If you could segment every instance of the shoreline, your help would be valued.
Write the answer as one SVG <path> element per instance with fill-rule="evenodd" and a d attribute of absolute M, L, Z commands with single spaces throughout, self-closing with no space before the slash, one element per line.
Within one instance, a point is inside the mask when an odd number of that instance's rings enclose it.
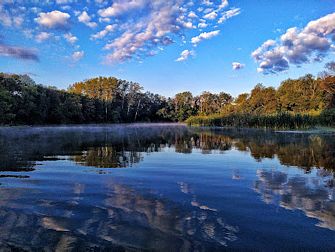
<path fill-rule="evenodd" d="M 268 127 L 245 127 L 223 126 L 212 126 L 194 125 L 190 125 L 186 123 L 180 122 L 138 122 L 134 123 L 106 123 L 72 124 L 57 124 L 23 125 L 0 125 L 0 129 L 12 128 L 15 129 L 43 128 L 87 128 L 91 127 L 96 128 L 102 128 L 125 127 L 169 127 L 182 126 L 196 129 L 197 128 L 205 129 L 224 130 L 229 130 L 233 129 L 238 130 L 247 130 L 270 131 L 276 133 L 281 133 L 304 134 L 335 134 L 335 127 L 330 127 L 318 126 L 309 128 L 285 129 L 279 129 Z"/>

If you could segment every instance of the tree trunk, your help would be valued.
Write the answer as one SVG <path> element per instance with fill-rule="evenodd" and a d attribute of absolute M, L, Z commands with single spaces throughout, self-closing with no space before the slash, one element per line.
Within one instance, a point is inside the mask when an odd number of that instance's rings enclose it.
<path fill-rule="evenodd" d="M 138 104 L 135 115 L 134 120 L 135 121 L 136 121 L 138 113 L 139 107 L 141 102 L 141 98 L 138 103 Z"/>

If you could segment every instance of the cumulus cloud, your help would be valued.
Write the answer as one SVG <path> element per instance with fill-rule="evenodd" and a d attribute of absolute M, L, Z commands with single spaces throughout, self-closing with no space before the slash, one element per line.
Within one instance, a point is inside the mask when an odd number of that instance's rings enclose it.
<path fill-rule="evenodd" d="M 116 25 L 107 25 L 104 29 L 99 32 L 98 32 L 95 34 L 91 35 L 91 39 L 99 39 L 104 38 L 107 34 L 111 32 L 115 29 Z"/>
<path fill-rule="evenodd" d="M 180 57 L 175 60 L 177 62 L 179 62 L 187 60 L 190 56 L 194 56 L 194 51 L 186 50 L 185 50 L 181 52 Z"/>
<path fill-rule="evenodd" d="M 191 11 L 188 15 L 189 18 L 198 18 L 197 14 L 193 11 Z"/>
<path fill-rule="evenodd" d="M 98 0 L 82 1 L 72 0 L 34 1 L 26 5 L 24 0 L 20 0 L 21 6 L 10 0 L 0 1 L 0 26 L 5 27 L 16 28 L 16 26 L 23 26 L 21 30 L 25 38 L 34 39 L 38 42 L 45 42 L 52 37 L 54 42 L 62 38 L 71 44 L 77 44 L 78 38 L 69 32 L 71 27 L 84 24 L 90 28 L 100 28 L 88 36 L 94 42 L 96 46 L 100 45 L 105 58 L 105 63 L 119 63 L 130 59 L 140 61 L 145 57 L 154 55 L 165 47 L 175 42 L 180 42 L 186 46 L 196 45 L 202 41 L 218 35 L 219 31 L 219 19 L 224 15 L 228 0 L 202 0 L 198 1 L 182 0 L 120 0 L 108 1 Z M 186 40 L 187 32 L 192 29 L 197 30 L 200 35 L 190 40 Z M 32 21 L 36 23 L 39 27 L 31 27 Z M 21 12 L 16 11 L 21 8 Z"/>
<path fill-rule="evenodd" d="M 223 9 L 227 7 L 228 5 L 228 0 L 222 0 L 221 5 L 220 3 L 219 9 Z"/>
<path fill-rule="evenodd" d="M 0 56 L 13 57 L 19 59 L 28 60 L 39 61 L 39 59 L 36 50 L 19 47 L 16 47 L 3 44 L 0 43 Z"/>
<path fill-rule="evenodd" d="M 213 12 L 210 12 L 207 14 L 203 16 L 203 18 L 212 20 L 216 18 L 218 14 L 217 15 L 216 11 L 211 11 Z"/>
<path fill-rule="evenodd" d="M 13 23 L 14 25 L 19 27 L 20 26 L 22 25 L 24 21 L 24 17 L 22 16 L 15 16 L 17 17 L 13 17 Z"/>
<path fill-rule="evenodd" d="M 70 15 L 67 13 L 55 10 L 56 11 L 46 12 L 48 13 L 40 12 L 38 16 L 40 17 L 35 18 L 35 22 L 36 22 L 40 25 L 46 28 L 55 29 L 68 29 L 70 25 L 69 21 L 70 19 Z"/>
<path fill-rule="evenodd" d="M 204 32 L 197 36 L 192 38 L 191 41 L 192 44 L 196 45 L 200 43 L 201 41 L 210 39 L 214 37 L 219 35 L 220 31 L 221 30 L 213 30 L 215 31 L 208 32 Z"/>
<path fill-rule="evenodd" d="M 66 33 L 68 34 L 64 34 L 64 36 L 65 40 L 71 44 L 75 44 L 78 40 L 79 39 L 75 36 L 71 34 L 73 33 Z"/>
<path fill-rule="evenodd" d="M 52 34 L 47 32 L 42 32 L 38 33 L 35 37 L 36 41 L 38 42 L 42 42 L 50 38 Z"/>
<path fill-rule="evenodd" d="M 56 3 L 59 4 L 67 4 L 72 2 L 72 0 L 56 0 Z"/>
<path fill-rule="evenodd" d="M 14 27 L 19 27 L 23 24 L 25 15 L 25 8 L 23 7 L 15 7 L 15 2 L 11 1 L 8 1 L 0 0 L 0 25 L 7 27 L 11 27 L 16 26 Z"/>
<path fill-rule="evenodd" d="M 84 51 L 75 51 L 72 55 L 71 57 L 74 62 L 78 62 L 79 61 L 83 58 L 85 54 Z"/>
<path fill-rule="evenodd" d="M 207 6 L 212 6 L 213 4 L 213 2 L 209 0 L 202 0 L 203 4 Z"/>
<path fill-rule="evenodd" d="M 235 70 L 239 70 L 244 68 L 245 66 L 246 65 L 239 62 L 232 62 L 232 69 Z"/>
<path fill-rule="evenodd" d="M 150 16 L 142 19 L 134 25 L 135 24 L 129 24 L 125 25 L 126 31 L 105 46 L 104 48 L 113 52 L 107 55 L 107 62 L 113 63 L 119 61 L 123 61 L 129 59 L 142 53 L 146 55 L 148 51 L 151 51 L 152 46 L 167 45 L 172 43 L 172 39 L 167 35 L 178 32 L 181 28 L 177 23 L 177 20 L 179 12 L 179 6 L 173 1 L 168 1 L 158 0 L 151 3 Z M 140 3 L 137 1 L 130 1 L 136 3 Z"/>
<path fill-rule="evenodd" d="M 92 19 L 88 14 L 86 11 L 83 11 L 78 17 L 78 21 L 85 24 L 86 25 L 91 28 L 95 28 L 97 25 L 97 23 L 90 20 Z"/>
<path fill-rule="evenodd" d="M 220 24 L 231 18 L 240 14 L 241 12 L 240 8 L 233 8 L 233 9 L 223 12 L 222 15 L 218 21 L 219 25 Z"/>
<path fill-rule="evenodd" d="M 208 27 L 208 23 L 206 23 L 206 20 L 203 20 L 201 19 L 198 25 L 198 28 L 202 29 Z"/>
<path fill-rule="evenodd" d="M 7 11 L 3 10 L 0 7 L 0 24 L 4 26 L 12 26 L 12 19 L 10 15 Z"/>
<path fill-rule="evenodd" d="M 297 27 L 289 28 L 277 41 L 273 40 L 268 40 L 264 43 L 252 53 L 252 56 L 258 64 L 259 66 L 257 70 L 265 74 L 281 72 L 289 69 L 290 64 L 299 66 L 312 61 L 321 61 L 331 49 L 334 45 L 335 35 L 335 13 L 333 13 L 310 22 L 302 29 L 298 29 Z"/>
<path fill-rule="evenodd" d="M 113 32 L 104 29 L 95 34 L 91 35 L 92 40 L 106 37 L 110 41 L 103 47 L 105 51 L 110 51 L 106 57 L 106 63 L 113 63 L 122 62 L 131 59 L 141 60 L 141 58 L 146 56 L 156 49 L 171 44 L 177 38 L 185 44 L 190 43 L 183 38 L 185 38 L 184 33 L 189 29 L 210 29 L 217 28 L 213 31 L 202 32 L 199 36 L 192 38 L 191 44 L 196 45 L 202 41 L 209 39 L 219 34 L 219 30 L 217 27 L 219 18 L 223 16 L 224 10 L 228 5 L 227 0 L 217 1 L 201 1 L 196 6 L 192 1 L 184 0 L 173 0 L 169 1 L 163 0 L 157 0 L 153 1 L 149 0 L 116 0 L 109 7 L 108 5 L 98 11 L 99 20 L 109 18 L 111 22 L 116 21 L 113 28 Z"/>
<path fill-rule="evenodd" d="M 103 9 L 99 10 L 99 15 L 103 17 L 111 17 L 123 15 L 124 13 L 137 9 L 144 8 L 148 3 L 148 1 L 144 0 L 118 0 L 114 2 L 113 3 L 110 7 Z"/>

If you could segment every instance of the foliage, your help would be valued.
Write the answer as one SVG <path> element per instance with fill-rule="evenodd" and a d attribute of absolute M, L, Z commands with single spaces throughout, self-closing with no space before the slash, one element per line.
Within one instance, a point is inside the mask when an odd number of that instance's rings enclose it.
<path fill-rule="evenodd" d="M 281 113 L 274 115 L 263 115 L 241 114 L 218 115 L 206 116 L 199 116 L 191 117 L 186 121 L 188 125 L 195 126 L 209 126 L 232 127 L 262 128 L 285 129 L 296 129 L 307 128 L 318 125 L 320 121 L 318 116 L 303 115 L 297 114 L 295 115 L 287 113 Z"/>
<path fill-rule="evenodd" d="M 162 120 L 157 113 L 165 104 L 165 100 L 160 96 L 149 93 L 141 93 L 141 87 L 137 84 L 131 83 L 113 78 L 99 78 L 82 83 L 78 83 L 70 87 L 68 91 L 63 91 L 52 88 L 48 88 L 41 85 L 37 85 L 27 76 L 0 74 L 0 124 L 49 124 L 72 123 L 107 123 Z"/>
<path fill-rule="evenodd" d="M 329 109 L 322 111 L 322 113 L 320 115 L 320 121 L 322 125 L 329 126 L 335 126 L 335 108 L 331 108 L 333 109 Z"/>
<path fill-rule="evenodd" d="M 277 89 L 258 84 L 248 93 L 240 94 L 235 100 L 229 93 L 221 92 L 217 94 L 206 91 L 196 97 L 188 91 L 178 93 L 172 99 L 148 92 L 143 92 L 143 87 L 136 83 L 111 77 L 98 77 L 75 83 L 69 87 L 67 91 L 38 85 L 27 75 L 0 74 L 0 124 L 49 124 L 72 123 L 127 123 L 140 121 L 145 122 L 170 121 L 179 122 L 186 122 L 192 125 L 280 128 L 303 128 L 318 125 L 334 126 L 335 90 L 335 62 L 326 64 L 326 70 L 316 78 L 309 74 L 297 79 L 288 79 L 282 82 Z"/>

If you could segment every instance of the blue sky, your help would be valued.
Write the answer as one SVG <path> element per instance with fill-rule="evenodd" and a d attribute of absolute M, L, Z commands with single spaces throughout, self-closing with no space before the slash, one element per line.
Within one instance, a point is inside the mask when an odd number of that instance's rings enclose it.
<path fill-rule="evenodd" d="M 34 0 L 0 0 L 0 72 L 28 73 L 39 83 L 65 88 L 74 82 L 97 76 L 112 76 L 138 82 L 147 90 L 169 96 L 182 91 L 189 90 L 196 94 L 206 91 L 218 92 L 223 91 L 236 95 L 243 92 L 249 92 L 255 84 L 262 83 L 267 86 L 278 86 L 283 79 L 296 77 L 309 73 L 316 74 L 321 71 L 325 63 L 335 59 L 335 0 L 284 0 L 229 0 L 122 0 L 114 1 L 92 0 L 83 1 L 71 0 L 38 1 Z"/>

